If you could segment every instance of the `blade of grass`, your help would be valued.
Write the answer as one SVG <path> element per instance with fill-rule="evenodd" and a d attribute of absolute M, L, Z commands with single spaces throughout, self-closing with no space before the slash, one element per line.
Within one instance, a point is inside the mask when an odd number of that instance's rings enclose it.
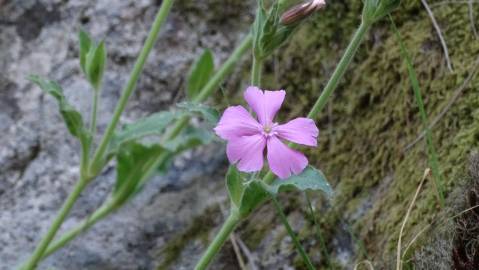
<path fill-rule="evenodd" d="M 415 70 L 413 66 L 411 57 L 406 47 L 394 22 L 392 17 L 389 14 L 389 17 L 393 31 L 394 32 L 400 47 L 401 56 L 406 63 L 408 71 L 409 79 L 410 79 L 417 105 L 418 105 L 419 109 L 420 116 L 424 127 L 427 147 L 427 153 L 430 165 L 432 172 L 438 198 L 441 207 L 444 207 L 445 203 L 444 198 L 442 180 L 442 176 L 439 170 L 439 164 L 436 150 L 433 143 L 432 136 L 429 126 L 428 121 L 428 117 L 425 109 L 423 100 L 419 84 Z"/>
<path fill-rule="evenodd" d="M 296 248 L 300 254 L 308 270 L 315 270 L 315 268 L 312 264 L 311 261 L 299 241 L 289 223 L 283 211 L 281 206 L 275 196 L 272 196 L 272 200 L 280 217 L 280 218 L 286 229 L 290 237 L 291 237 Z"/>
<path fill-rule="evenodd" d="M 314 209 L 313 209 L 311 201 L 306 191 L 305 194 L 310 213 L 314 225 L 316 229 L 316 231 L 320 244 L 321 252 L 325 259 L 325 265 L 329 266 L 330 264 L 330 255 L 328 252 L 323 235 L 320 227 L 316 217 Z"/>
<path fill-rule="evenodd" d="M 413 198 L 409 206 L 406 214 L 402 223 L 400 230 L 397 247 L 397 255 L 396 268 L 397 270 L 401 270 L 402 261 L 401 258 L 401 250 L 402 238 L 405 226 L 408 220 L 413 207 L 425 180 L 430 173 L 430 168 L 426 169 L 420 183 L 417 188 Z"/>

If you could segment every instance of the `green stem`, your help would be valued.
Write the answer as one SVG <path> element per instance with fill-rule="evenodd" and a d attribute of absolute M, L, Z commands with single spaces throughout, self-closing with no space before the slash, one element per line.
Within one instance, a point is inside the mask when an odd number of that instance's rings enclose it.
<path fill-rule="evenodd" d="M 203 88 L 198 95 L 193 101 L 198 103 L 205 101 L 219 86 L 224 80 L 232 71 L 236 64 L 240 59 L 252 46 L 252 37 L 249 33 L 241 43 L 232 53 L 228 59 L 226 60 L 222 66 L 208 82 Z"/>
<path fill-rule="evenodd" d="M 41 259 L 44 259 L 54 253 L 59 249 L 66 245 L 66 244 L 79 235 L 90 228 L 90 227 L 113 211 L 117 206 L 113 203 L 108 203 L 97 210 L 87 219 L 79 226 L 71 230 L 66 233 L 58 240 L 49 245 L 47 250 L 44 253 Z"/>
<path fill-rule="evenodd" d="M 313 107 L 310 111 L 307 117 L 310 118 L 315 119 L 320 111 L 323 109 L 330 97 L 333 92 L 337 87 L 340 81 L 343 77 L 348 67 L 352 61 L 365 35 L 370 27 L 370 24 L 363 22 L 361 24 L 355 33 L 344 54 L 331 77 L 320 96 L 317 100 Z"/>
<path fill-rule="evenodd" d="M 73 190 L 68 197 L 52 224 L 47 233 L 40 242 L 36 248 L 34 252 L 30 258 L 22 269 L 27 270 L 31 270 L 36 268 L 37 264 L 41 259 L 50 242 L 51 242 L 63 222 L 81 193 L 81 192 L 88 183 L 88 179 L 80 179 L 76 184 Z"/>
<path fill-rule="evenodd" d="M 115 110 L 111 121 L 108 126 L 96 152 L 95 153 L 90 168 L 90 173 L 95 176 L 101 168 L 103 163 L 102 160 L 104 157 L 105 152 L 112 137 L 115 129 L 130 97 L 135 87 L 139 77 L 142 71 L 148 56 L 152 49 L 158 37 L 159 32 L 169 13 L 173 4 L 174 0 L 163 0 L 149 34 L 137 59 L 129 79 L 123 91 Z"/>
<path fill-rule="evenodd" d="M 100 95 L 100 90 L 98 89 L 94 89 L 93 92 L 93 103 L 91 111 L 90 130 L 92 137 L 95 138 L 97 126 L 97 116 L 98 106 Z"/>
<path fill-rule="evenodd" d="M 316 119 L 319 113 L 325 106 L 331 95 L 337 87 L 340 81 L 343 77 L 348 67 L 352 61 L 363 39 L 367 32 L 370 27 L 369 23 L 362 22 L 361 24 L 355 33 L 345 52 L 328 82 L 323 91 L 315 103 L 310 111 L 307 116 L 309 118 Z M 275 177 L 273 173 L 270 170 L 263 179 L 264 183 L 271 184 Z M 288 146 L 292 146 L 291 142 Z"/>
<path fill-rule="evenodd" d="M 294 244 L 295 244 L 296 248 L 302 257 L 305 264 L 309 270 L 315 270 L 315 268 L 310 260 L 302 246 L 296 236 L 287 219 L 287 218 L 284 213 L 281 206 L 277 200 L 276 197 L 272 196 L 272 200 L 279 215 L 281 220 L 285 227 L 288 233 L 292 239 Z"/>
<path fill-rule="evenodd" d="M 194 269 L 197 270 L 202 270 L 206 269 L 213 259 L 225 242 L 225 241 L 229 239 L 229 236 L 233 231 L 239 222 L 240 220 L 239 216 L 236 212 L 232 211 L 229 216 L 223 224 L 220 230 L 216 235 L 214 239 L 210 244 L 208 248 L 201 258 L 197 264 Z"/>
<path fill-rule="evenodd" d="M 252 70 L 251 73 L 251 85 L 254 86 L 260 87 L 261 83 L 262 67 L 263 61 L 258 59 L 257 59 L 253 56 Z"/>

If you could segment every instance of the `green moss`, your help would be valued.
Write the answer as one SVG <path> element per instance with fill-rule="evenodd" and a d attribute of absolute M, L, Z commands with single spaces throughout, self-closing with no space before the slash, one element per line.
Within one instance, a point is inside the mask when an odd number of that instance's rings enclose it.
<path fill-rule="evenodd" d="M 330 229 L 331 238 L 340 219 L 347 219 L 364 242 L 369 254 L 375 259 L 387 258 L 395 250 L 400 226 L 410 201 L 424 171 L 428 165 L 424 142 L 420 141 L 408 150 L 404 150 L 421 132 L 422 126 L 404 62 L 400 56 L 398 44 L 389 27 L 388 21 L 384 20 L 373 28 L 330 104 L 330 111 L 321 113 L 318 121 L 321 131 L 319 148 L 307 151 L 312 163 L 322 169 L 335 186 L 336 192 L 332 210 L 323 214 L 322 222 Z M 474 37 L 469 24 L 467 5 L 444 5 L 433 10 L 442 27 L 454 68 L 452 73 L 447 70 L 442 49 L 429 18 L 418 1 L 404 1 L 394 17 L 413 59 L 430 119 L 439 114 L 453 96 L 455 90 L 470 73 L 479 49 L 479 43 Z M 270 73 L 265 75 L 266 88 L 285 88 L 289 94 L 286 104 L 291 116 L 305 115 L 319 94 L 317 85 L 324 86 L 359 21 L 360 0 L 349 5 L 334 2 L 307 27 L 303 27 L 278 57 L 275 68 L 269 68 Z M 470 151 L 478 146 L 479 130 L 478 120 L 479 112 L 478 80 L 474 80 L 458 100 L 432 130 L 446 187 L 448 193 L 456 187 L 455 179 L 464 174 L 467 157 Z M 404 239 L 408 240 L 417 232 L 432 221 L 441 210 L 438 206 L 433 181 L 427 181 L 406 227 Z M 374 204 L 355 220 L 351 219 L 371 198 Z M 314 237 L 314 231 L 310 231 L 310 237 Z"/>

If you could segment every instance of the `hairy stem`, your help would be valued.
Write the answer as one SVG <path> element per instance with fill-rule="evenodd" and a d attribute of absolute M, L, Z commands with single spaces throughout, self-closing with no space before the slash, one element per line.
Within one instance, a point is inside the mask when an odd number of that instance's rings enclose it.
<path fill-rule="evenodd" d="M 94 140 L 96 134 L 97 128 L 97 114 L 99 101 L 100 95 L 100 90 L 98 89 L 94 89 L 93 94 L 93 103 L 91 111 L 90 130 L 93 140 Z"/>
<path fill-rule="evenodd" d="M 49 245 L 47 250 L 43 253 L 42 259 L 47 257 L 54 253 L 83 232 L 89 229 L 93 225 L 100 220 L 109 214 L 116 206 L 112 203 L 108 203 L 97 210 L 79 226 L 73 229 L 66 233 L 58 240 Z"/>
<path fill-rule="evenodd" d="M 257 59 L 253 56 L 252 70 L 251 73 L 251 85 L 254 86 L 260 87 L 261 83 L 262 67 L 263 61 L 258 59 Z"/>
<path fill-rule="evenodd" d="M 232 211 L 222 226 L 220 230 L 216 235 L 213 241 L 211 242 L 206 251 L 200 259 L 194 269 L 197 270 L 202 270 L 206 269 L 223 245 L 226 240 L 228 240 L 230 235 L 234 230 L 238 223 L 239 223 L 240 219 L 237 213 Z"/>
<path fill-rule="evenodd" d="M 129 98 L 132 94 L 146 61 L 148 56 L 152 49 L 158 37 L 159 32 L 169 13 L 173 4 L 174 0 L 164 0 L 158 12 L 149 34 L 137 59 L 129 79 L 118 102 L 111 121 L 108 126 L 96 152 L 95 153 L 90 168 L 91 174 L 96 175 L 101 168 L 103 164 L 102 160 L 118 123 L 121 115 L 125 108 Z"/>
<path fill-rule="evenodd" d="M 326 105 L 331 95 L 337 87 L 341 79 L 343 78 L 346 71 L 353 59 L 359 47 L 367 32 L 370 27 L 370 24 L 362 22 L 353 37 L 336 68 L 328 82 L 323 91 L 315 103 L 310 111 L 307 116 L 309 118 L 316 119 L 318 115 Z M 264 183 L 270 184 L 275 178 L 273 173 L 270 170 L 263 179 Z M 291 142 L 288 146 L 292 146 Z"/>
<path fill-rule="evenodd" d="M 63 222 L 81 193 L 81 192 L 88 183 L 88 179 L 80 179 L 76 184 L 73 190 L 68 197 L 48 231 L 38 245 L 30 258 L 22 269 L 26 270 L 30 270 L 35 269 L 38 263 L 41 259 L 50 242 L 51 242 Z"/>

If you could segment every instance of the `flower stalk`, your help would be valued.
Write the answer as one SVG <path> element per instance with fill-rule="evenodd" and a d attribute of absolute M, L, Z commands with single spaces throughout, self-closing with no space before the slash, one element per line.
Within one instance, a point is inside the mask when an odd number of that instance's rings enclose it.
<path fill-rule="evenodd" d="M 228 240 L 230 235 L 234 230 L 241 220 L 238 213 L 235 211 L 231 211 L 230 214 L 217 234 L 212 242 L 211 242 L 206 251 L 197 264 L 194 269 L 197 270 L 202 270 L 206 269 L 216 255 L 224 244 L 226 240 Z"/>

